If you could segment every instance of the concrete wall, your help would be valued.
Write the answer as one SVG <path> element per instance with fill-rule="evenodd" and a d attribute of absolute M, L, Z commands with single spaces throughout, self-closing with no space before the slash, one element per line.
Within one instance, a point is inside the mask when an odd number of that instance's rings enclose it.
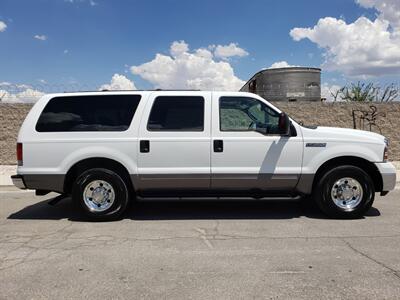
<path fill-rule="evenodd" d="M 16 142 L 19 129 L 25 117 L 33 105 L 25 104 L 0 104 L 0 165 L 7 165 L 16 164 Z"/>
<path fill-rule="evenodd" d="M 376 126 L 373 126 L 372 131 L 380 133 L 390 139 L 389 156 L 389 160 L 400 160 L 400 103 L 387 103 L 382 104 L 376 103 L 367 104 L 363 103 L 321 103 L 299 102 L 295 103 L 281 102 L 272 103 L 293 118 L 298 122 L 302 121 L 306 125 L 314 125 L 338 127 L 353 128 L 353 123 L 352 110 L 362 110 L 371 112 L 370 106 L 373 105 L 377 108 Z M 360 130 L 360 123 L 357 117 L 356 127 Z M 361 115 L 360 111 L 355 113 L 357 116 Z M 364 126 L 364 130 L 369 130 L 368 126 Z M 367 125 L 367 121 L 363 124 Z"/>
<path fill-rule="evenodd" d="M 326 103 L 296 102 L 292 103 L 284 102 L 277 102 L 273 104 L 286 112 L 297 121 L 302 121 L 306 124 L 342 127 L 353 128 L 352 109 L 370 111 L 370 104 L 346 103 Z M 0 165 L 9 165 L 16 164 L 15 151 L 16 140 L 19 128 L 23 120 L 30 109 L 32 105 L 24 104 L 3 104 L 0 104 Z M 377 114 L 383 113 L 387 117 L 377 116 L 376 124 L 380 127 L 382 134 L 390 139 L 390 160 L 400 160 L 400 103 L 390 103 L 388 104 L 374 104 L 377 108 Z M 379 132 L 378 127 L 374 127 L 372 131 Z"/>

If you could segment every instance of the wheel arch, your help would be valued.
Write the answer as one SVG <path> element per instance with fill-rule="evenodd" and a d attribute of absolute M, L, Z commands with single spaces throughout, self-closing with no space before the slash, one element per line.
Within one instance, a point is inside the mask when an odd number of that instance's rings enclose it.
<path fill-rule="evenodd" d="M 367 173 L 371 178 L 373 182 L 376 193 L 382 191 L 383 185 L 382 177 L 378 169 L 375 164 L 363 158 L 355 156 L 341 156 L 330 159 L 322 164 L 317 170 L 314 177 L 312 187 L 312 192 L 319 178 L 321 178 L 323 174 L 332 169 L 339 166 L 348 165 L 358 167 Z"/>
<path fill-rule="evenodd" d="M 126 167 L 121 163 L 115 160 L 109 158 L 101 157 L 93 157 L 80 160 L 70 167 L 65 176 L 63 189 L 65 194 L 66 193 L 70 194 L 72 190 L 72 187 L 77 177 L 85 171 L 94 168 L 103 168 L 111 170 L 115 172 L 123 178 L 127 184 L 130 191 L 133 192 L 135 191 L 133 182 L 129 173 Z"/>

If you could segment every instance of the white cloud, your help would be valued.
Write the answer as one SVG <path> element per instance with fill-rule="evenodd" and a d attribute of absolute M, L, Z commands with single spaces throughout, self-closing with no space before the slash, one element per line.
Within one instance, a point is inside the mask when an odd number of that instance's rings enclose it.
<path fill-rule="evenodd" d="M 227 59 L 234 56 L 243 57 L 249 55 L 249 53 L 243 49 L 237 46 L 239 45 L 235 43 L 231 43 L 228 45 L 219 45 L 215 46 L 214 54 L 216 58 Z"/>
<path fill-rule="evenodd" d="M 68 54 L 69 52 L 68 48 L 67 50 L 66 48 L 63 52 L 64 54 Z"/>
<path fill-rule="evenodd" d="M 8 90 L 12 89 L 13 90 L 19 90 L 17 91 L 24 89 L 31 89 L 32 87 L 32 86 L 25 84 L 15 84 L 8 82 L 0 82 L 0 87 L 4 87 L 8 89 Z"/>
<path fill-rule="evenodd" d="M 86 2 L 89 3 L 90 6 L 95 6 L 99 4 L 96 1 L 92 0 L 64 0 L 64 1 L 72 4 L 77 3 L 82 3 Z"/>
<path fill-rule="evenodd" d="M 131 73 L 138 75 L 153 84 L 155 88 L 170 89 L 191 89 L 214 90 L 238 90 L 243 86 L 245 82 L 235 76 L 232 66 L 227 61 L 217 61 L 215 55 L 209 50 L 214 47 L 207 48 L 202 48 L 190 51 L 188 45 L 183 41 L 173 42 L 170 49 L 170 55 L 157 54 L 153 60 L 138 66 L 131 66 Z"/>
<path fill-rule="evenodd" d="M 189 48 L 188 49 L 188 44 L 181 40 L 182 41 L 175 41 L 171 44 L 170 48 L 170 52 L 172 56 L 176 57 L 186 52 L 188 52 Z"/>
<path fill-rule="evenodd" d="M 17 92 L 13 93 L 6 90 L 4 90 L 0 89 L 0 98 L 1 102 L 8 103 L 33 103 L 40 99 L 44 94 L 44 93 L 34 89 L 30 88 L 25 88 L 27 89 Z"/>
<path fill-rule="evenodd" d="M 353 23 L 347 24 L 344 20 L 328 17 L 320 19 L 316 25 L 312 28 L 295 28 L 290 31 L 290 34 L 295 41 L 299 41 L 303 39 L 308 39 L 316 44 L 321 48 L 325 50 L 325 61 L 323 65 L 327 70 L 334 70 L 342 72 L 348 76 L 366 78 L 371 76 L 375 76 L 400 73 L 400 1 L 396 0 L 357 0 L 358 3 L 364 7 L 373 7 L 377 9 L 379 13 L 376 19 L 373 21 L 365 17 L 360 17 Z"/>
<path fill-rule="evenodd" d="M 0 21 L 0 32 L 4 32 L 5 31 L 7 27 L 6 23 L 5 23 L 2 21 Z"/>
<path fill-rule="evenodd" d="M 33 103 L 37 101 L 41 97 L 45 94 L 29 85 L 25 84 L 15 84 L 8 82 L 0 82 L 0 102 L 11 103 Z"/>
<path fill-rule="evenodd" d="M 284 61 L 280 61 L 273 63 L 269 68 L 269 69 L 280 68 L 297 67 L 296 65 L 290 65 L 288 62 Z"/>
<path fill-rule="evenodd" d="M 366 8 L 375 8 L 380 13 L 377 17 L 383 20 L 387 20 L 395 30 L 398 34 L 400 29 L 400 0 L 356 0 L 359 5 Z"/>
<path fill-rule="evenodd" d="M 119 74 L 114 74 L 111 80 L 110 84 L 105 84 L 100 87 L 100 90 L 136 90 L 136 88 L 133 82 L 124 76 Z"/>
<path fill-rule="evenodd" d="M 45 35 L 35 35 L 34 38 L 39 40 L 43 41 L 47 40 L 47 36 Z"/>
<path fill-rule="evenodd" d="M 321 86 L 321 98 L 325 98 L 328 101 L 334 101 L 335 95 L 337 95 L 337 93 L 341 88 L 340 86 L 333 84 L 334 85 L 330 85 L 327 83 L 323 83 Z M 340 96 L 335 97 L 337 98 L 336 101 L 338 101 L 342 100 L 340 97 Z"/>

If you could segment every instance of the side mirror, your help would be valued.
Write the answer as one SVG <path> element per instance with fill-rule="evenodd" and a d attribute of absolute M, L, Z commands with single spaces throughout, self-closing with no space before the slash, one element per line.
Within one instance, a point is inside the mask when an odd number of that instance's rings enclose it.
<path fill-rule="evenodd" d="M 279 130 L 279 133 L 282 135 L 284 135 L 288 136 L 290 133 L 290 122 L 289 118 L 286 113 L 284 113 L 282 112 L 279 116 L 278 126 Z"/>

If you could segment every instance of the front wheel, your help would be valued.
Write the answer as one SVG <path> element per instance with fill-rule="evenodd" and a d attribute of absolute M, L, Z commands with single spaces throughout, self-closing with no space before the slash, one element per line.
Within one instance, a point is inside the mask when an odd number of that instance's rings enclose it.
<path fill-rule="evenodd" d="M 115 172 L 111 170 L 99 168 L 91 169 L 84 172 L 78 177 L 73 186 L 72 195 L 73 200 L 78 209 L 88 217 L 93 220 L 113 220 L 119 218 L 124 212 L 129 201 L 129 192 L 125 181 Z"/>
<path fill-rule="evenodd" d="M 326 172 L 317 183 L 314 189 L 313 198 L 321 210 L 329 216 L 336 218 L 357 218 L 361 217 L 369 210 L 373 203 L 375 194 L 374 185 L 369 175 L 364 171 L 357 167 L 348 165 L 334 168 Z"/>

